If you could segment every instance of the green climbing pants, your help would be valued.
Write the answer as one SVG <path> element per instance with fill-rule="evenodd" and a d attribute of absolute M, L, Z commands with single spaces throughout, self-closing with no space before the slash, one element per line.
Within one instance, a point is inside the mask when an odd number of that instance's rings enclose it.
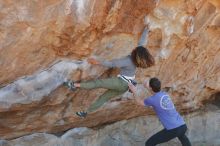
<path fill-rule="evenodd" d="M 105 103 L 110 100 L 110 99 L 114 97 L 122 94 L 128 90 L 128 83 L 122 79 L 118 77 L 114 77 L 105 79 L 92 80 L 94 81 L 84 82 L 80 83 L 80 88 L 89 89 L 102 88 L 109 89 L 103 93 L 87 110 L 87 112 L 92 112 L 99 108 L 100 107 Z"/>

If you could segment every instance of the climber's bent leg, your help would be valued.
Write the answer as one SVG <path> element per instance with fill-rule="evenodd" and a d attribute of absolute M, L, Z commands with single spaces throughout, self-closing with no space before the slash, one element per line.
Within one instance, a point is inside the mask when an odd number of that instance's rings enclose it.
<path fill-rule="evenodd" d="M 106 90 L 104 94 L 103 94 L 93 103 L 92 104 L 87 110 L 88 111 L 82 111 L 76 112 L 76 115 L 82 118 L 85 118 L 86 117 L 88 112 L 89 112 L 89 113 L 94 111 L 98 109 L 100 107 L 105 103 L 111 99 L 112 98 L 116 96 L 124 93 L 126 91 L 124 91 L 108 90 L 107 91 Z"/>
<path fill-rule="evenodd" d="M 119 81 L 116 80 L 116 84 L 117 83 L 120 85 L 117 90 L 114 90 L 110 89 L 106 91 L 93 103 L 92 104 L 87 110 L 88 111 L 84 111 L 76 112 L 76 116 L 77 115 L 84 118 L 85 117 L 87 116 L 87 112 L 92 112 L 96 110 L 100 107 L 105 103 L 114 97 L 118 95 L 120 95 L 127 91 L 128 89 L 128 87 L 127 82 L 126 82 L 121 79 L 117 80 Z"/>
<path fill-rule="evenodd" d="M 106 90 L 108 91 L 104 92 L 104 94 L 103 94 L 94 102 L 92 104 L 87 110 L 87 112 L 92 112 L 96 110 L 100 107 L 105 103 L 114 97 L 122 94 L 127 90 L 123 91 L 110 90 Z"/>
<path fill-rule="evenodd" d="M 102 88 L 114 90 L 119 90 L 117 91 L 124 90 L 124 88 L 128 88 L 127 82 L 126 82 L 120 78 L 116 77 L 111 77 L 113 78 L 102 79 L 92 80 L 87 82 L 77 83 L 72 82 L 74 81 L 69 80 L 65 82 L 64 81 L 64 86 L 66 86 L 70 89 L 74 91 L 75 89 L 79 87 L 82 88 L 87 89 Z"/>
<path fill-rule="evenodd" d="M 87 116 L 87 112 L 92 112 L 99 108 L 100 107 L 106 102 L 110 100 L 112 98 L 118 95 L 122 94 L 128 90 L 128 83 L 122 79 L 117 77 L 112 77 L 114 78 L 103 79 L 95 80 L 87 82 L 81 83 L 80 82 L 80 87 L 86 89 L 103 88 L 109 89 L 103 94 L 93 103 L 92 104 L 87 110 L 88 111 L 84 111 L 76 112 L 76 116 L 77 115 L 81 117 L 85 117 Z"/>
<path fill-rule="evenodd" d="M 114 90 L 106 90 L 108 91 L 104 92 L 104 94 L 103 94 L 93 103 L 92 104 L 87 110 L 88 111 L 82 111 L 76 112 L 76 115 L 80 117 L 85 118 L 87 116 L 87 112 L 92 112 L 96 110 L 100 107 L 105 103 L 111 99 L 112 98 L 116 96 L 125 93 L 121 91 L 121 92 Z"/>
<path fill-rule="evenodd" d="M 126 82 L 121 79 L 117 77 L 112 77 L 114 78 L 100 79 L 94 80 L 86 82 L 84 82 L 80 83 L 80 87 L 86 89 L 102 88 L 113 90 L 115 90 L 120 91 L 126 89 L 124 88 L 128 89 L 128 87 L 127 82 Z"/>

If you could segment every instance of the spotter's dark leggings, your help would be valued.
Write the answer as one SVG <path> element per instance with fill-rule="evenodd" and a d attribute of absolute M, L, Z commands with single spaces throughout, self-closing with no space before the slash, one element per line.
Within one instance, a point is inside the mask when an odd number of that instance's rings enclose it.
<path fill-rule="evenodd" d="M 191 146 L 191 144 L 189 140 L 185 134 L 187 129 L 187 127 L 185 124 L 181 126 L 173 129 L 169 130 L 164 129 L 160 131 L 154 135 L 152 136 L 146 141 L 145 146 L 156 146 L 158 144 L 165 143 L 163 142 L 168 142 L 168 141 L 177 137 L 180 141 L 182 145 L 183 146 Z"/>

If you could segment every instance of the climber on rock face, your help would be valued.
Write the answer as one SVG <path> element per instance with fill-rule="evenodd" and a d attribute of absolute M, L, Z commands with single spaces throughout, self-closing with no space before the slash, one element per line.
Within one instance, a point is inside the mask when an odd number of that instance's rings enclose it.
<path fill-rule="evenodd" d="M 97 99 L 86 111 L 80 111 L 75 113 L 80 117 L 86 117 L 88 112 L 92 112 L 99 108 L 100 107 L 105 103 L 114 97 L 120 95 L 124 93 L 128 90 L 128 83 L 134 83 L 136 68 L 136 67 L 145 68 L 149 67 L 153 65 L 154 65 L 154 59 L 147 49 L 142 46 L 138 46 L 132 51 L 130 55 L 123 57 L 119 59 L 115 59 L 111 61 L 100 61 L 93 58 L 87 59 L 90 64 L 98 65 L 102 65 L 111 68 L 119 68 L 120 70 L 120 74 L 116 77 L 109 78 L 105 79 L 99 79 L 86 82 L 76 83 L 75 82 L 70 80 L 66 82 L 64 82 L 64 85 L 73 90 L 77 88 L 90 89 L 98 88 L 102 88 L 109 89 Z M 141 41 L 146 40 L 148 33 L 148 28 L 146 27 L 144 31 L 144 37 L 141 38 Z M 141 43 L 138 44 L 141 45 Z"/>
<path fill-rule="evenodd" d="M 137 94 L 136 87 L 129 83 L 128 85 L 130 90 L 134 93 L 135 99 L 135 100 L 139 105 L 144 106 L 149 106 L 153 107 L 153 108 L 156 113 L 156 114 L 164 127 L 164 129 L 152 136 L 146 141 L 145 146 L 155 146 L 162 143 L 166 142 L 177 137 L 180 141 L 182 145 L 183 146 L 191 146 L 190 142 L 186 135 L 185 135 L 187 128 L 187 127 L 181 115 L 177 112 L 175 107 L 171 99 L 167 93 L 163 91 L 161 91 L 161 83 L 159 79 L 155 78 L 151 78 L 148 85 L 148 82 L 144 84 L 144 85 L 152 95 L 152 96 L 149 97 L 143 100 L 141 98 L 137 97 Z"/>

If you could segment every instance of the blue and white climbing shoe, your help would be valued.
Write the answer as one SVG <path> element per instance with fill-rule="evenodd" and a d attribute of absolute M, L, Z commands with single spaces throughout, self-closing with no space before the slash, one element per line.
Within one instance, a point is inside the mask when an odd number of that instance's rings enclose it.
<path fill-rule="evenodd" d="M 83 111 L 78 111 L 80 112 L 76 112 L 76 115 L 82 118 L 85 118 L 87 116 L 87 112 Z"/>
<path fill-rule="evenodd" d="M 73 91 L 77 90 L 76 89 L 75 85 L 74 87 L 74 82 L 70 80 L 68 80 L 64 82 L 63 85 L 67 87 Z"/>

